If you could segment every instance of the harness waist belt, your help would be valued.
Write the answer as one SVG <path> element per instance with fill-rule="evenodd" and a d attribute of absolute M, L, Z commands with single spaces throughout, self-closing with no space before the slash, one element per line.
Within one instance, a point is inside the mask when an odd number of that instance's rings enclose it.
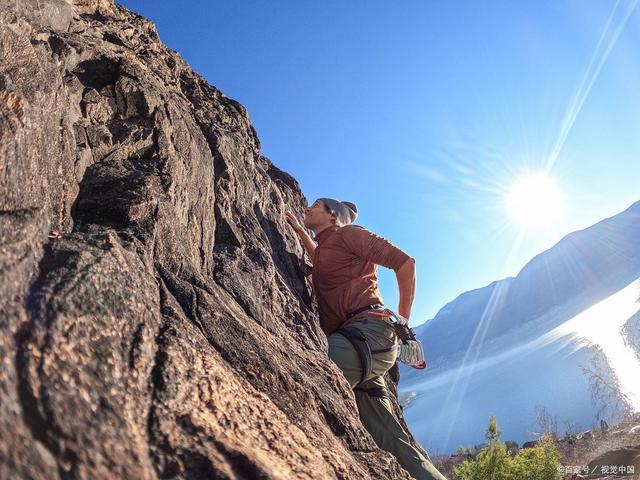
<path fill-rule="evenodd" d="M 384 309 L 384 305 L 380 304 L 373 304 L 358 309 L 351 312 L 347 314 L 346 318 L 347 320 L 351 318 L 360 313 L 370 310 L 379 310 Z"/>

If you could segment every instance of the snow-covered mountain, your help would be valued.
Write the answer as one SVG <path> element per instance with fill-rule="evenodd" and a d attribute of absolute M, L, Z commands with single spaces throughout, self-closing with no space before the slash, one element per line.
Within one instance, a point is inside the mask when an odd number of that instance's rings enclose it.
<path fill-rule="evenodd" d="M 589 428 L 596 417 L 596 409 L 591 401 L 590 384 L 582 368 L 591 364 L 594 353 L 611 348 L 623 351 L 629 345 L 640 356 L 639 312 L 640 280 L 640 201 L 625 211 L 588 228 L 568 235 L 553 247 L 532 259 L 516 277 L 497 281 L 486 287 L 465 293 L 441 309 L 434 319 L 415 329 L 429 360 L 429 368 L 422 372 L 403 367 L 400 391 L 409 401 L 405 413 L 409 425 L 423 445 L 435 451 L 452 452 L 462 444 L 481 443 L 489 415 L 496 414 L 504 432 L 503 439 L 527 440 L 536 429 L 535 410 L 541 406 L 558 418 L 558 430 Z M 599 347 L 598 331 L 613 331 L 620 340 L 620 346 L 611 340 Z"/>

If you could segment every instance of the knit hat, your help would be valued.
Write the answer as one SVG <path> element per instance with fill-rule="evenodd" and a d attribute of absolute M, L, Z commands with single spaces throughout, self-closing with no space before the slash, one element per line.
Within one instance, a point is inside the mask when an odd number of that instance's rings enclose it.
<path fill-rule="evenodd" d="M 318 200 L 322 201 L 333 213 L 337 219 L 337 224 L 340 226 L 348 225 L 354 222 L 358 215 L 358 211 L 357 207 L 354 203 L 346 201 L 340 201 L 328 198 L 319 198 Z"/>

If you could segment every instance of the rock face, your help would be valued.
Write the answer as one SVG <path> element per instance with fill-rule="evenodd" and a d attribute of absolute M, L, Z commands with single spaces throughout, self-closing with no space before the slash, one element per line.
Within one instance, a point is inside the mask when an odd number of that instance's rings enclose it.
<path fill-rule="evenodd" d="M 319 327 L 303 251 L 283 220 L 286 209 L 301 215 L 306 202 L 296 181 L 260 155 L 260 143 L 244 109 L 196 75 L 179 56 L 162 45 L 152 23 L 106 0 L 0 0 L 0 263 L 2 270 L 0 289 L 0 479 L 116 478 L 141 479 L 168 478 L 409 478 L 393 457 L 378 449 L 359 421 L 353 394 L 337 368 L 326 356 L 326 340 Z"/>

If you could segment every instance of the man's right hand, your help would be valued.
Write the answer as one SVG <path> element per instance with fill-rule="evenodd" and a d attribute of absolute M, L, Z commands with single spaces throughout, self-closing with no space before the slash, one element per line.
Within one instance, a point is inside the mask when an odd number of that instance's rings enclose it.
<path fill-rule="evenodd" d="M 299 233 L 304 230 L 302 226 L 296 218 L 291 212 L 287 211 L 285 215 L 286 215 L 286 219 L 292 228 L 296 233 Z"/>
<path fill-rule="evenodd" d="M 285 215 L 286 216 L 286 220 L 292 228 L 296 233 L 302 242 L 312 264 L 313 263 L 314 253 L 315 253 L 316 245 L 306 229 L 296 218 L 292 213 L 287 211 Z"/>

